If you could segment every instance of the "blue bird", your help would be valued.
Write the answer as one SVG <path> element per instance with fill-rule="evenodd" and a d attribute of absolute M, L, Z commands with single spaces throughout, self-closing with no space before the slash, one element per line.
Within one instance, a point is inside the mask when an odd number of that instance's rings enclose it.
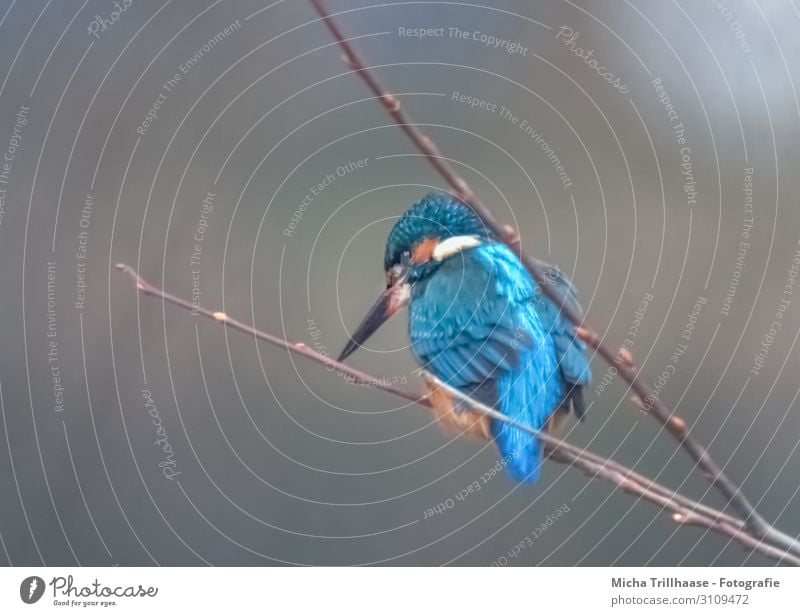
<path fill-rule="evenodd" d="M 468 205 L 443 193 L 431 193 L 412 206 L 395 224 L 388 237 L 385 255 L 386 289 L 353 334 L 338 360 L 344 360 L 370 337 L 388 318 L 408 303 L 409 309 L 409 334 L 412 352 L 421 366 L 452 387 L 508 416 L 518 423 L 544 431 L 573 411 L 579 418 L 584 415 L 583 388 L 592 379 L 584 342 L 576 337 L 574 326 L 561 313 L 560 307 L 547 298 L 514 253 L 494 238 L 479 216 Z M 509 474 L 517 481 L 534 482 L 539 478 L 541 447 L 537 437 L 457 403 L 448 391 L 440 387 L 428 392 L 433 406 L 443 425 L 496 442 Z M 555 267 L 546 266 L 548 284 L 554 284 L 563 302 L 580 311 L 575 288 Z"/>

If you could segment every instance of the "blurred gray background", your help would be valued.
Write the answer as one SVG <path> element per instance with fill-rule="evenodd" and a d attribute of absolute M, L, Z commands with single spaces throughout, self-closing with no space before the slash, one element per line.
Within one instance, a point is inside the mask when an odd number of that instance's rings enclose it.
<path fill-rule="evenodd" d="M 4 0 L 0 13 L 0 264 L 2 430 L 0 434 L 0 561 L 15 565 L 340 564 L 754 565 L 770 563 L 697 528 L 677 528 L 662 510 L 560 465 L 547 463 L 539 485 L 516 485 L 501 472 L 485 482 L 499 459 L 493 447 L 440 432 L 428 412 L 169 305 L 143 296 L 112 265 L 123 260 L 176 294 L 335 356 L 383 283 L 383 244 L 394 219 L 428 190 L 445 186 L 343 62 L 329 34 L 305 1 L 118 0 Z M 344 33 L 501 219 L 518 225 L 527 250 L 568 272 L 582 291 L 589 320 L 614 347 L 627 339 L 645 378 L 686 421 L 766 517 L 788 533 L 800 534 L 798 380 L 800 297 L 792 297 L 800 228 L 798 156 L 800 16 L 792 1 L 388 2 L 330 0 Z M 716 506 L 723 506 L 682 451 L 628 401 L 628 391 L 595 360 L 588 418 L 565 437 Z M 351 363 L 415 392 L 422 389 L 406 344 L 406 315 L 399 315 Z M 487 102 L 483 109 L 453 100 L 454 91 Z M 412 28 L 443 28 L 436 37 L 403 36 Z"/>

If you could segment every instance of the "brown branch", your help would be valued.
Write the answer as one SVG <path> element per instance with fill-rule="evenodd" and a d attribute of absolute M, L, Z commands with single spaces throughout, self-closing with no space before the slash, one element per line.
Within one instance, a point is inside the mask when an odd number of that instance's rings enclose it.
<path fill-rule="evenodd" d="M 691 456 L 713 486 L 719 490 L 738 513 L 756 538 L 767 538 L 784 546 L 800 557 L 800 541 L 773 528 L 755 509 L 739 488 L 722 470 L 705 447 L 690 434 L 684 421 L 675 415 L 639 377 L 637 368 L 630 362 L 619 357 L 619 352 L 605 345 L 598 334 L 586 324 L 581 314 L 566 303 L 553 284 L 549 284 L 545 264 L 522 251 L 518 234 L 512 226 L 499 224 L 489 209 L 442 155 L 435 144 L 404 111 L 398 99 L 382 86 L 360 58 L 328 11 L 324 0 L 309 0 L 343 51 L 345 61 L 381 102 L 388 113 L 460 198 L 479 214 L 488 228 L 519 257 L 546 295 L 559 306 L 564 315 L 581 330 L 583 339 L 608 363 L 618 368 L 618 373 L 642 402 L 642 407 L 666 428 L 669 433 Z"/>
<path fill-rule="evenodd" d="M 491 418 L 505 422 L 518 429 L 534 435 L 549 447 L 551 454 L 564 454 L 563 461 L 580 467 L 584 471 L 609 480 L 615 483 L 622 489 L 657 504 L 673 512 L 673 519 L 676 523 L 702 526 L 729 536 L 746 546 L 756 549 L 763 546 L 769 549 L 765 552 L 781 560 L 788 554 L 785 550 L 765 543 L 752 535 L 750 530 L 742 521 L 723 514 L 724 518 L 720 517 L 720 513 L 693 501 L 645 478 L 641 478 L 657 487 L 653 489 L 631 477 L 633 471 L 614 462 L 617 469 L 610 469 L 611 461 L 591 453 L 593 460 L 588 460 L 585 450 L 570 445 L 544 431 L 537 430 L 513 420 L 500 412 L 473 399 L 427 372 L 423 372 L 423 379 L 448 391 L 454 398 L 465 402 L 473 409 Z M 797 557 L 791 555 L 792 559 L 800 561 Z M 698 511 L 702 506 L 706 512 Z M 679 498 L 685 505 L 678 504 Z"/>
<path fill-rule="evenodd" d="M 762 541 L 752 535 L 743 521 L 695 501 L 647 478 L 627 467 L 564 441 L 546 432 L 542 432 L 518 423 L 496 410 L 485 406 L 438 380 L 438 385 L 447 389 L 457 397 L 465 400 L 476 410 L 536 436 L 544 442 L 548 459 L 578 468 L 591 477 L 599 477 L 630 493 L 672 512 L 672 518 L 676 523 L 697 525 L 727 536 L 752 550 L 774 559 L 800 565 L 800 558 L 766 540 Z M 250 335 L 257 339 L 335 370 L 361 384 L 368 385 L 415 403 L 431 407 L 429 399 L 390 385 L 369 374 L 336 361 L 301 342 L 293 343 L 231 317 L 224 313 L 210 310 L 160 289 L 147 282 L 130 265 L 119 263 L 116 268 L 131 277 L 140 293 L 155 297 L 223 325 Z M 436 379 L 430 373 L 422 372 L 424 380 Z"/>

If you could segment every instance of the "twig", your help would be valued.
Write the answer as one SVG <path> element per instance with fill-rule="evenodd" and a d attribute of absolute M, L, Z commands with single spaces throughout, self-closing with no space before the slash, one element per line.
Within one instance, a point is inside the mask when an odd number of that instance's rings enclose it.
<path fill-rule="evenodd" d="M 618 373 L 628 384 L 642 402 L 643 409 L 660 422 L 695 461 L 712 485 L 720 491 L 742 518 L 756 539 L 768 539 L 785 547 L 800 557 L 800 541 L 777 530 L 761 516 L 735 483 L 724 473 L 705 447 L 690 434 L 684 421 L 675 415 L 639 377 L 637 368 L 629 361 L 620 361 L 619 352 L 605 345 L 598 334 L 585 323 L 582 315 L 565 302 L 554 285 L 550 284 L 542 262 L 524 253 L 521 249 L 519 235 L 512 226 L 500 224 L 494 217 L 490 209 L 480 200 L 467 183 L 441 154 L 436 145 L 404 111 L 398 99 L 379 83 L 346 39 L 326 7 L 324 0 L 309 0 L 343 51 L 345 63 L 355 72 L 382 103 L 385 109 L 463 202 L 467 203 L 481 217 L 488 228 L 519 257 L 546 295 L 558 305 L 569 320 L 579 328 L 581 337 L 608 363 L 617 367 Z"/>
<path fill-rule="evenodd" d="M 743 521 L 695 501 L 641 475 L 619 463 L 607 459 L 548 434 L 518 423 L 496 410 L 485 406 L 443 383 L 437 381 L 438 385 L 447 389 L 456 396 L 467 401 L 476 410 L 536 436 L 544 442 L 548 459 L 576 467 L 591 477 L 600 477 L 626 491 L 670 511 L 674 522 L 702 526 L 729 537 L 749 548 L 773 559 L 800 565 L 800 558 L 766 541 L 761 541 L 750 534 Z M 116 268 L 131 277 L 140 293 L 155 297 L 223 325 L 250 335 L 255 338 L 333 369 L 361 384 L 369 385 L 409 401 L 430 407 L 430 399 L 395 387 L 364 372 L 334 360 L 302 343 L 293 343 L 233 318 L 222 312 L 212 311 L 154 286 L 145 280 L 130 265 L 119 263 Z M 436 379 L 429 373 L 423 372 L 423 379 Z"/>
<path fill-rule="evenodd" d="M 423 378 L 428 382 L 446 390 L 455 398 L 468 404 L 470 408 L 494 419 L 499 420 L 525 432 L 532 434 L 547 445 L 553 455 L 564 454 L 563 460 L 580 467 L 587 473 L 602 477 L 616 483 L 620 488 L 657 504 L 673 512 L 673 520 L 677 523 L 703 526 L 729 536 L 746 546 L 754 548 L 765 544 L 750 533 L 743 522 L 695 502 L 653 482 L 655 489 L 632 479 L 630 475 L 633 471 L 615 463 L 618 469 L 612 469 L 610 461 L 594 454 L 590 454 L 596 461 L 589 460 L 584 450 L 568 444 L 544 431 L 538 430 L 517 422 L 500 412 L 477 401 L 427 372 L 423 372 Z M 786 552 L 774 546 L 766 546 L 774 557 L 783 559 Z M 678 504 L 680 499 L 684 504 Z M 795 560 L 800 561 L 792 555 Z"/>
<path fill-rule="evenodd" d="M 139 291 L 143 294 L 158 297 L 192 312 L 224 324 L 232 328 L 252 335 L 258 339 L 321 363 L 327 367 L 336 369 L 351 378 L 360 385 L 366 385 L 374 382 L 374 377 L 342 363 L 337 362 L 331 358 L 315 351 L 303 343 L 292 343 L 284 339 L 257 329 L 250 325 L 229 317 L 226 313 L 210 310 L 167 292 L 152 285 L 141 277 L 130 265 L 119 263 L 114 267 L 133 278 Z M 419 402 L 419 398 L 407 391 L 386 384 L 381 387 L 388 392 L 406 399 L 412 402 Z"/>

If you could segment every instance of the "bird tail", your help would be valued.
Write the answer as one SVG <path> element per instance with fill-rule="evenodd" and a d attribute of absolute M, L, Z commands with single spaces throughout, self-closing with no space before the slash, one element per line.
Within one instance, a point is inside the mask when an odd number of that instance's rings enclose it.
<path fill-rule="evenodd" d="M 516 481 L 527 483 L 535 483 L 539 480 L 542 456 L 540 443 L 537 438 L 530 434 L 521 431 L 497 420 L 492 420 L 492 433 L 496 441 L 508 474 Z"/>
<path fill-rule="evenodd" d="M 493 418 L 490 425 L 491 431 L 502 457 L 503 462 L 509 475 L 518 482 L 533 483 L 539 479 L 541 460 L 541 448 L 539 440 L 531 434 L 513 427 L 507 423 Z M 525 399 L 523 390 L 527 389 L 526 385 L 521 384 L 516 387 L 499 387 L 505 390 L 506 397 L 500 397 L 501 403 L 501 411 L 506 415 L 522 423 L 530 425 L 525 413 L 520 412 L 524 407 Z M 539 429 L 542 425 L 538 424 L 530 426 Z"/>
<path fill-rule="evenodd" d="M 550 416 L 561 400 L 563 392 L 552 386 L 552 379 L 548 379 L 551 366 L 542 356 L 534 355 L 521 362 L 518 368 L 507 373 L 497 381 L 498 409 L 516 422 L 538 430 L 545 430 Z M 490 427 L 508 473 L 516 481 L 534 483 L 539 479 L 542 456 L 542 446 L 538 438 L 528 432 L 523 431 L 499 420 L 492 420 Z"/>

